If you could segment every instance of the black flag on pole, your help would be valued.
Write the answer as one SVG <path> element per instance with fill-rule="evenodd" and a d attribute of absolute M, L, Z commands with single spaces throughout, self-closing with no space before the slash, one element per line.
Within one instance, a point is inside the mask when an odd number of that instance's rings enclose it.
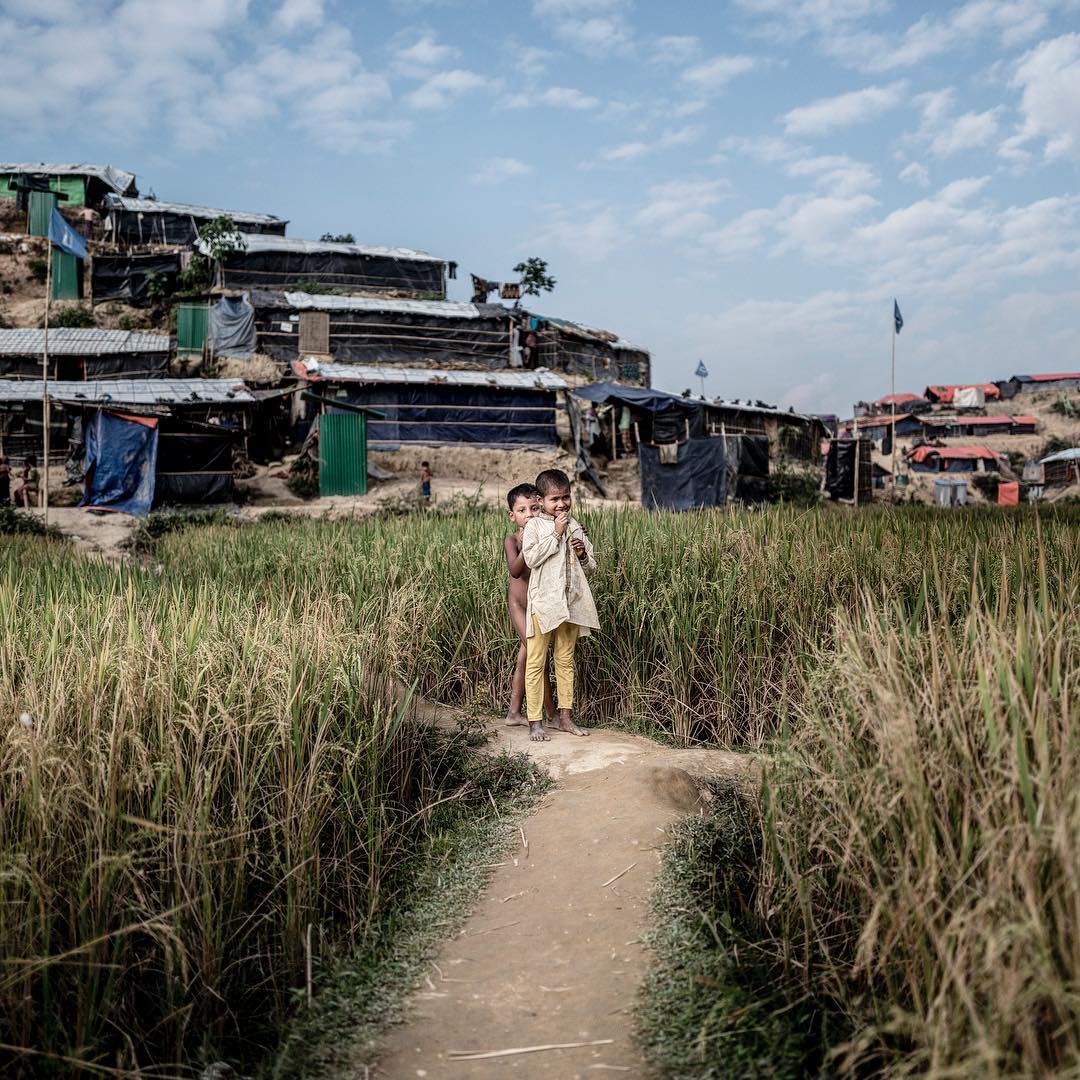
<path fill-rule="evenodd" d="M 896 334 L 899 334 L 904 324 L 904 321 L 896 300 L 894 298 L 894 321 Z"/>

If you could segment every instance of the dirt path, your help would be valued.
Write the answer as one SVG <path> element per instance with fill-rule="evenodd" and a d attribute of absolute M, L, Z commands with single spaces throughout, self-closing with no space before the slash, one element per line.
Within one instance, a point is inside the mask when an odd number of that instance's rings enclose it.
<path fill-rule="evenodd" d="M 613 1075 L 644 1076 L 648 1074 L 635 1042 L 632 1012 L 648 959 L 640 939 L 648 924 L 648 902 L 670 822 L 702 806 L 692 775 L 749 776 L 748 757 L 719 751 L 672 750 L 633 736 L 597 730 L 585 739 L 553 734 L 549 744 L 529 744 L 521 729 L 500 730 L 498 745 L 527 750 L 556 776 L 557 786 L 524 825 L 518 849 L 502 863 L 464 928 L 450 941 L 409 1003 L 411 1019 L 385 1036 L 371 1075 L 389 1080 L 519 1076 L 565 1080 Z M 593 1045 L 490 1058 L 456 1059 L 452 1051 L 477 1053 L 570 1042 Z"/>

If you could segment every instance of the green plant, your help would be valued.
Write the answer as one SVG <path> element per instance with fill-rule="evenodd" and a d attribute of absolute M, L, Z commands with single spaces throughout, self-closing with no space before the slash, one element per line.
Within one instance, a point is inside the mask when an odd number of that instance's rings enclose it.
<path fill-rule="evenodd" d="M 171 293 L 168 277 L 163 273 L 152 271 L 146 277 L 146 295 L 152 306 L 159 307 L 166 302 Z"/>
<path fill-rule="evenodd" d="M 320 235 L 320 241 L 325 242 L 341 243 L 346 244 L 355 244 L 355 236 L 350 232 L 338 234 L 328 232 Z"/>
<path fill-rule="evenodd" d="M 177 296 L 195 296 L 200 295 L 208 289 L 212 281 L 212 267 L 210 261 L 202 255 L 196 252 L 191 257 L 186 267 L 179 272 L 177 279 Z M 170 319 L 175 319 L 175 308 L 170 313 Z"/>
<path fill-rule="evenodd" d="M 212 261 L 218 261 L 229 253 L 245 250 L 246 242 L 242 232 L 233 219 L 227 215 L 221 215 L 199 228 L 198 236 L 203 253 Z"/>
<path fill-rule="evenodd" d="M 94 313 L 90 305 L 78 304 L 68 307 L 54 308 L 50 315 L 50 325 L 56 327 L 75 327 L 82 328 L 93 327 L 97 324 Z"/>
<path fill-rule="evenodd" d="M 48 273 L 48 260 L 40 257 L 32 257 L 27 260 L 26 267 L 33 280 L 40 283 L 45 283 Z"/>
<path fill-rule="evenodd" d="M 309 455 L 304 455 L 297 458 L 291 466 L 286 482 L 288 489 L 297 497 L 306 500 L 318 497 L 320 489 L 319 484 L 319 465 L 317 460 Z"/>
<path fill-rule="evenodd" d="M 521 290 L 524 295 L 538 296 L 543 292 L 552 292 L 558 282 L 548 274 L 548 263 L 544 260 L 536 257 L 532 257 L 514 266 L 514 272 L 520 275 Z"/>
<path fill-rule="evenodd" d="M 118 318 L 118 328 L 130 332 L 135 328 L 135 323 L 131 315 L 124 313 Z"/>

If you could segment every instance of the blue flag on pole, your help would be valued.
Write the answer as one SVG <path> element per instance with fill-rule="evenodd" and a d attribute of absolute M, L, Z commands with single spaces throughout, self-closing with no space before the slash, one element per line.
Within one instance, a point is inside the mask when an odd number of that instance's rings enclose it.
<path fill-rule="evenodd" d="M 51 213 L 48 231 L 48 237 L 51 244 L 66 253 L 74 256 L 79 259 L 87 259 L 87 251 L 85 240 L 72 227 L 54 206 Z"/>
<path fill-rule="evenodd" d="M 700 379 L 708 378 L 708 371 L 703 362 L 699 360 L 697 367 L 694 374 Z"/>
<path fill-rule="evenodd" d="M 904 324 L 904 321 L 896 300 L 894 298 L 894 316 L 895 332 L 899 334 Z"/>

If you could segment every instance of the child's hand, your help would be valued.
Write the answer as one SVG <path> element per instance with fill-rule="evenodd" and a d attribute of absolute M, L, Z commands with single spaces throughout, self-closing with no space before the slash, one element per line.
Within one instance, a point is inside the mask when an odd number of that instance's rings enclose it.
<path fill-rule="evenodd" d="M 577 538 L 571 539 L 571 544 L 579 560 L 584 561 L 586 554 L 585 546 L 582 540 Z"/>
<path fill-rule="evenodd" d="M 564 512 L 557 515 L 554 520 L 554 530 L 557 536 L 564 536 L 569 526 L 569 514 Z"/>

